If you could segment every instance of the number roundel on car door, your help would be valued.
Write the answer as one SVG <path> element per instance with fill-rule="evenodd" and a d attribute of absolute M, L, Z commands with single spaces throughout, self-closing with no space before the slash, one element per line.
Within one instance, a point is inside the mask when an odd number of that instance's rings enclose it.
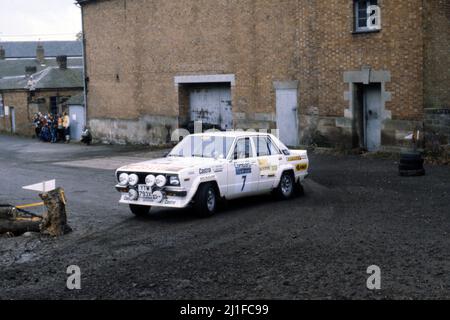
<path fill-rule="evenodd" d="M 257 170 L 256 159 L 254 156 L 253 148 L 249 138 L 241 138 L 237 140 L 233 155 L 233 159 L 228 170 L 228 179 L 229 193 L 232 195 L 236 195 L 249 193 L 257 191 L 258 178 L 259 170 Z"/>

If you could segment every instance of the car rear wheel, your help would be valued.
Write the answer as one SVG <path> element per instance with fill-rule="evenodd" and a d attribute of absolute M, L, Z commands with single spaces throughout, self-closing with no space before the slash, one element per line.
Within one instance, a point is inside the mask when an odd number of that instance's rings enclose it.
<path fill-rule="evenodd" d="M 151 207 L 147 206 L 135 205 L 130 205 L 130 209 L 132 213 L 138 217 L 144 217 L 148 215 L 150 211 Z"/>
<path fill-rule="evenodd" d="M 295 188 L 295 180 L 294 175 L 290 172 L 284 172 L 281 177 L 279 185 L 275 191 L 276 196 L 280 199 L 282 200 L 286 200 L 292 198 L 294 194 Z"/>
<path fill-rule="evenodd" d="M 208 183 L 200 185 L 195 197 L 194 202 L 194 208 L 197 214 L 202 217 L 207 217 L 211 216 L 216 212 L 217 206 L 217 194 L 216 189 L 212 183 Z"/>

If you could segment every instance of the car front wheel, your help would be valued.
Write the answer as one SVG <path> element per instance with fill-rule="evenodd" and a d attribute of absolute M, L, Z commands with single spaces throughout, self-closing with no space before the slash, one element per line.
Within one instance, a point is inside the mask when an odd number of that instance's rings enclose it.
<path fill-rule="evenodd" d="M 202 217 L 207 217 L 211 216 L 216 212 L 217 204 L 217 193 L 215 188 L 213 184 L 209 183 L 200 185 L 194 200 L 194 208 L 197 214 Z"/>
<path fill-rule="evenodd" d="M 295 182 L 294 175 L 290 172 L 284 172 L 281 177 L 279 185 L 275 191 L 275 193 L 279 199 L 286 200 L 292 198 L 294 194 L 295 188 Z"/>
<path fill-rule="evenodd" d="M 132 213 L 138 217 L 144 217 L 148 215 L 150 211 L 151 207 L 147 206 L 135 205 L 130 205 L 130 209 Z"/>

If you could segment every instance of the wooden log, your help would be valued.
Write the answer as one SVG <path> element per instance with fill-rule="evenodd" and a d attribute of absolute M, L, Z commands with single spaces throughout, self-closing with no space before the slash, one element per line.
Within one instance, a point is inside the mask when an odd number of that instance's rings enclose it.
<path fill-rule="evenodd" d="M 4 219 L 0 219 L 0 234 L 12 233 L 17 236 L 27 232 L 40 232 L 40 225 L 41 219 L 33 219 L 14 220 Z"/>
<path fill-rule="evenodd" d="M 15 209 L 13 206 L 9 205 L 0 205 L 0 219 L 11 219 L 14 217 L 14 213 Z"/>
<path fill-rule="evenodd" d="M 73 230 L 68 226 L 67 222 L 66 205 L 66 200 L 63 188 L 58 188 L 54 190 L 46 193 L 44 193 L 39 195 L 47 209 L 48 210 L 44 213 L 42 221 L 40 225 L 40 229 L 41 233 L 50 235 L 51 236 L 61 236 Z"/>

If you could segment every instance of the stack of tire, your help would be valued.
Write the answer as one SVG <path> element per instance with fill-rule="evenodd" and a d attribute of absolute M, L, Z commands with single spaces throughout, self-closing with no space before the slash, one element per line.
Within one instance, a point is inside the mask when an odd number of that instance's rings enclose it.
<path fill-rule="evenodd" d="M 402 153 L 401 155 L 399 167 L 399 172 L 400 176 L 421 176 L 425 175 L 424 163 L 424 159 L 422 157 L 421 153 L 417 152 L 410 152 L 408 153 Z"/>

